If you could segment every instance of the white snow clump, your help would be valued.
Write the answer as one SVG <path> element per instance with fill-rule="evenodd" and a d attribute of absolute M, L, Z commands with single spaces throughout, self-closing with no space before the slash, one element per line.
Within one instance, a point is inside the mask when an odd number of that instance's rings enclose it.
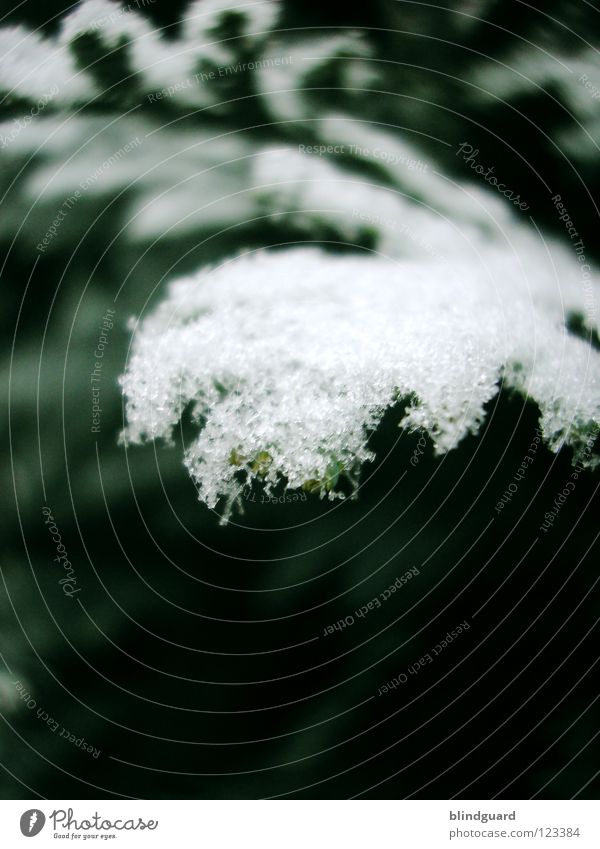
<path fill-rule="evenodd" d="M 225 520 L 245 481 L 260 478 L 269 492 L 283 480 L 288 488 L 302 487 L 334 498 L 339 476 L 345 474 L 353 481 L 360 464 L 373 458 L 366 441 L 387 408 L 400 399 L 411 399 L 400 425 L 412 430 L 422 428 L 430 433 L 437 453 L 446 452 L 479 427 L 486 403 L 496 394 L 500 380 L 538 402 L 544 437 L 554 451 L 566 442 L 580 452 L 590 423 L 600 421 L 600 356 L 587 343 L 565 331 L 565 302 L 577 309 L 579 267 L 555 244 L 554 266 L 561 272 L 561 287 L 550 286 L 541 251 L 525 265 L 508 250 L 490 247 L 481 262 L 466 253 L 449 263 L 435 256 L 388 258 L 369 254 L 331 255 L 313 247 L 249 253 L 171 284 L 167 298 L 135 327 L 132 352 L 122 383 L 126 401 L 125 443 L 172 438 L 175 427 L 189 406 L 199 434 L 185 449 L 185 463 L 203 501 L 212 509 L 225 498 Z"/>

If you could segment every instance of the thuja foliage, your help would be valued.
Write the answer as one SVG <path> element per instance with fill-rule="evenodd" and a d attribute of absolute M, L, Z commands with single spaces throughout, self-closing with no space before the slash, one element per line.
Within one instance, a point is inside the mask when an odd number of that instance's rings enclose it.
<path fill-rule="evenodd" d="M 182 417 L 190 411 L 196 436 L 184 446 L 184 460 L 203 501 L 213 508 L 222 500 L 226 517 L 244 485 L 256 479 L 270 492 L 281 485 L 332 498 L 355 490 L 362 464 L 372 459 L 367 440 L 388 407 L 407 401 L 398 425 L 427 432 L 437 453 L 447 452 L 480 426 L 485 405 L 504 384 L 538 403 L 542 435 L 553 451 L 569 444 L 578 460 L 600 414 L 598 352 L 583 337 L 598 331 L 598 274 L 568 245 L 542 238 L 525 213 L 511 209 L 471 173 L 454 180 L 440 174 L 416 138 L 364 118 L 353 109 L 354 92 L 377 87 L 377 67 L 368 64 L 369 46 L 363 35 L 348 30 L 290 37 L 279 27 L 279 4 L 205 0 L 190 5 L 175 36 L 167 38 L 142 15 L 104 0 L 88 0 L 64 17 L 57 35 L 44 37 L 18 26 L 0 30 L 6 54 L 0 65 L 6 100 L 23 119 L 8 118 L 2 128 L 7 154 L 18 158 L 43 150 L 27 173 L 24 197 L 54 205 L 77 189 L 80 205 L 123 191 L 129 205 L 125 236 L 132 241 L 235 230 L 240 244 L 229 258 L 176 281 L 132 321 L 132 350 L 122 380 L 126 403 L 125 444 L 172 438 Z M 244 228 L 258 221 L 274 235 L 286 231 L 290 247 L 245 251 Z M 319 87 L 335 89 L 335 99 L 324 94 L 316 111 L 314 96 Z M 582 101 L 585 89 L 569 85 L 564 97 Z M 55 249 L 62 235 L 57 230 L 47 247 Z M 550 71 L 535 66 L 537 81 Z M 325 247 L 297 247 L 299 240 Z"/>

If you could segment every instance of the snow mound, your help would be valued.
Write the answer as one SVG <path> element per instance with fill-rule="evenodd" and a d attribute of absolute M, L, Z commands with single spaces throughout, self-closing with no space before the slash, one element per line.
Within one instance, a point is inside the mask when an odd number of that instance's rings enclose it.
<path fill-rule="evenodd" d="M 566 331 L 562 291 L 548 286 L 546 270 L 534 259 L 526 269 L 508 251 L 490 247 L 485 258 L 485 269 L 470 256 L 449 263 L 434 257 L 391 259 L 365 254 L 334 256 L 313 248 L 253 252 L 171 284 L 166 300 L 134 327 L 132 354 L 122 384 L 126 400 L 125 444 L 161 438 L 171 441 L 177 423 L 189 408 L 198 427 L 197 439 L 185 447 L 185 463 L 202 499 L 211 509 L 224 497 L 226 517 L 244 482 L 259 477 L 269 491 L 284 480 L 288 488 L 301 487 L 334 498 L 340 475 L 353 481 L 362 462 L 373 459 L 366 442 L 386 409 L 400 399 L 410 399 L 401 426 L 429 431 L 437 453 L 446 452 L 479 427 L 486 402 L 496 394 L 501 379 L 539 404 L 543 434 L 553 451 L 567 443 L 581 453 L 589 428 L 600 419 L 600 357 L 594 349 Z M 578 265 L 565 263 L 564 276 L 578 274 Z"/>

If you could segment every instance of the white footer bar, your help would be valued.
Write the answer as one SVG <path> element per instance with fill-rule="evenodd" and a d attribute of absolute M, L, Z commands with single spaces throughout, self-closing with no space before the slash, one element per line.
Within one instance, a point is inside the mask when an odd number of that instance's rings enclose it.
<path fill-rule="evenodd" d="M 504 847 L 546 847 L 550 849 L 600 849 L 600 804 L 594 801 L 443 801 L 333 801 L 329 800 L 241 801 L 108 801 L 100 800 L 68 801 L 0 801 L 0 847 L 87 845 L 141 846 L 154 847 L 205 847 L 211 849 L 368 849 L 372 847 L 407 849 L 438 849 L 442 847 L 489 847 L 493 849 Z"/>

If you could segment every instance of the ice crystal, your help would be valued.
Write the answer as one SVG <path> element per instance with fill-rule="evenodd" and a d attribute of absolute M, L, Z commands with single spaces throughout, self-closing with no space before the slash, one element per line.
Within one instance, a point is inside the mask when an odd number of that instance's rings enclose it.
<path fill-rule="evenodd" d="M 21 26 L 0 28 L 0 90 L 33 102 L 47 94 L 50 85 L 58 88 L 55 103 L 68 104 L 87 101 L 111 92 L 102 76 L 102 64 L 92 59 L 82 67 L 77 45 L 83 40 L 98 42 L 101 56 L 110 58 L 113 63 L 125 59 L 130 85 L 151 93 L 154 89 L 167 90 L 168 96 L 183 102 L 206 106 L 214 102 L 214 90 L 199 83 L 199 71 L 236 62 L 240 50 L 252 50 L 259 55 L 279 13 L 279 4 L 274 0 L 211 0 L 192 3 L 182 17 L 182 37 L 168 40 L 130 5 L 125 8 L 110 0 L 83 0 L 63 17 L 57 37 L 44 37 Z"/>
<path fill-rule="evenodd" d="M 363 34 L 357 31 L 347 30 L 343 33 L 328 35 L 311 33 L 311 37 L 297 40 L 291 44 L 287 41 L 273 40 L 270 55 L 288 57 L 288 61 L 261 69 L 257 72 L 258 88 L 263 95 L 274 118 L 286 121 L 305 121 L 314 117 L 315 108 L 310 99 L 310 89 L 314 82 L 315 73 L 334 66 L 337 72 L 337 85 L 340 91 L 347 91 L 353 88 L 367 88 L 375 84 L 375 76 L 363 60 L 370 55 L 370 47 Z"/>
<path fill-rule="evenodd" d="M 597 162 L 600 125 L 598 113 L 598 100 L 600 96 L 600 75 L 597 49 L 591 46 L 574 55 L 556 52 L 551 55 L 545 51 L 533 53 L 523 49 L 510 53 L 497 65 L 484 64 L 474 69 L 473 75 L 476 86 L 476 99 L 488 104 L 495 104 L 499 99 L 510 102 L 529 97 L 545 98 L 561 105 L 572 120 L 556 130 L 556 140 L 572 160 L 586 162 Z"/>
<path fill-rule="evenodd" d="M 187 9 L 184 21 L 186 38 L 195 41 L 206 41 L 215 40 L 230 21 L 240 30 L 250 45 L 254 47 L 258 41 L 272 30 L 276 24 L 281 9 L 277 0 L 196 0 Z"/>
<path fill-rule="evenodd" d="M 599 419 L 598 352 L 566 329 L 574 313 L 585 331 L 598 330 L 597 277 L 573 246 L 544 241 L 525 215 L 518 218 L 486 186 L 452 180 L 421 154 L 419 137 L 343 115 L 324 114 L 313 98 L 335 89 L 337 109 L 347 111 L 357 90 L 375 87 L 366 39 L 351 30 L 307 37 L 279 30 L 279 3 L 255 0 L 201 0 L 188 6 L 176 35 L 167 39 L 139 11 L 105 0 L 84 0 L 65 15 L 57 35 L 43 37 L 22 27 L 0 28 L 0 92 L 24 112 L 22 120 L 4 120 L 0 126 L 4 152 L 13 165 L 37 153 L 21 183 L 24 200 L 55 214 L 57 203 L 77 190 L 81 206 L 126 191 L 129 204 L 128 238 L 165 239 L 266 219 L 312 241 L 338 242 L 363 250 L 341 258 L 315 248 L 246 254 L 172 285 L 166 300 L 136 325 L 132 355 L 123 379 L 127 413 L 125 442 L 172 437 L 178 421 L 191 409 L 199 434 L 185 449 L 185 461 L 202 500 L 214 508 L 222 497 L 228 510 L 244 482 L 259 478 L 269 490 L 283 483 L 333 497 L 370 457 L 367 438 L 385 410 L 402 398 L 408 402 L 402 425 L 428 431 L 438 452 L 445 452 L 480 424 L 485 406 L 502 381 L 538 402 L 545 440 L 554 451 L 567 442 L 589 462 L 585 431 Z M 550 87 L 589 131 L 587 147 L 578 143 L 575 158 L 595 153 L 596 102 L 600 84 L 589 53 L 574 61 L 514 58 L 517 69 L 474 69 L 476 98 L 502 97 Z M 273 123 L 268 144 L 218 123 L 256 94 Z M 164 107 L 187 120 L 190 105 L 200 124 L 164 119 Z M 66 116 L 64 107 L 92 101 L 96 109 Z M 1 232 L 8 237 L 17 218 L 4 216 Z M 22 233 L 39 239 L 34 216 Z M 129 99 L 134 97 L 144 109 L 129 115 Z"/>
<path fill-rule="evenodd" d="M 600 359 L 584 341 L 566 334 L 561 292 L 546 286 L 545 273 L 536 262 L 526 268 L 507 252 L 490 249 L 483 267 L 467 255 L 449 264 L 435 257 L 395 260 L 365 255 L 331 256 L 314 247 L 245 254 L 221 266 L 173 283 L 166 300 L 136 326 L 132 355 L 122 382 L 126 400 L 127 425 L 123 437 L 128 444 L 161 438 L 169 440 L 184 411 L 190 408 L 199 434 L 185 449 L 185 463 L 202 499 L 211 508 L 223 497 L 228 509 L 245 483 L 259 477 L 269 491 L 283 480 L 289 488 L 302 487 L 334 498 L 340 473 L 353 476 L 363 462 L 372 458 L 366 440 L 386 409 L 400 399 L 411 399 L 401 424 L 406 428 L 428 430 L 438 453 L 446 452 L 481 424 L 485 404 L 497 392 L 500 379 L 538 402 L 545 439 L 555 451 L 565 442 L 579 450 L 588 423 L 600 420 Z M 567 277 L 579 272 L 566 264 Z"/>
<path fill-rule="evenodd" d="M 51 96 L 53 103 L 69 103 L 76 100 L 89 98 L 96 92 L 92 82 L 84 73 L 78 72 L 74 58 L 69 52 L 54 39 L 44 38 L 37 33 L 32 32 L 22 25 L 0 28 L 0 91 L 20 100 L 28 100 L 34 103 L 43 98 Z"/>

